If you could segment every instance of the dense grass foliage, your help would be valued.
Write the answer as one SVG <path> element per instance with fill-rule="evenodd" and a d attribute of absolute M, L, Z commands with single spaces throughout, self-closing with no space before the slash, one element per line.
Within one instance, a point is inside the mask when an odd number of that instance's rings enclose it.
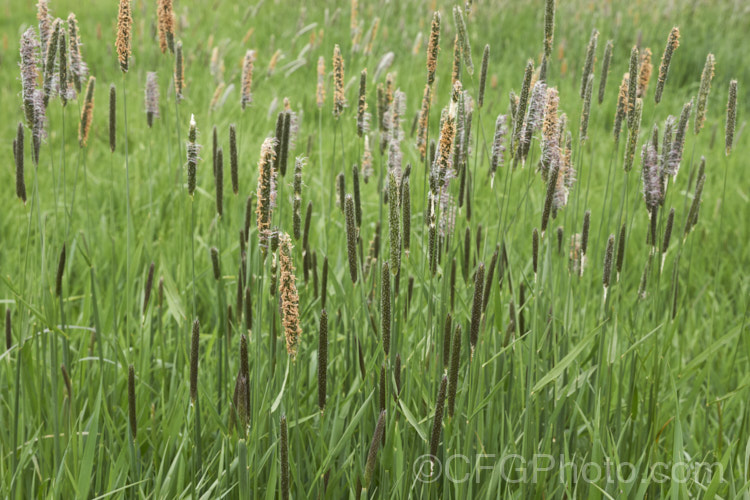
<path fill-rule="evenodd" d="M 745 88 L 750 82 L 747 42 L 750 9 L 741 1 L 469 2 L 261 2 L 49 1 L 49 20 L 38 23 L 38 5 L 8 0 L 0 4 L 0 82 L 3 207 L 0 223 L 0 301 L 6 328 L 0 358 L 0 496 L 10 498 L 170 497 L 215 498 L 639 498 L 736 497 L 748 495 L 750 344 L 747 324 L 750 262 Z M 665 44 L 672 57 L 660 97 L 656 96 Z M 38 48 L 39 38 L 59 41 Z"/>

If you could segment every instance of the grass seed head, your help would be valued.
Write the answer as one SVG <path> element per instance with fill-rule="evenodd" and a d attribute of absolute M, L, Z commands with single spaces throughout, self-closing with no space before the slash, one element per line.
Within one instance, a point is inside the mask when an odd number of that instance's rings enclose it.
<path fill-rule="evenodd" d="M 474 67 L 472 59 L 470 42 L 466 26 L 463 15 L 462 9 L 457 5 L 453 7 L 453 13 L 457 31 L 457 35 L 459 39 L 464 62 L 467 72 L 472 76 L 474 72 Z"/>
<path fill-rule="evenodd" d="M 655 103 L 659 103 L 661 99 L 668 74 L 672 56 L 679 45 L 680 32 L 678 27 L 673 27 L 669 35 L 661 61 L 659 69 L 659 73 L 655 93 Z"/>
<path fill-rule="evenodd" d="M 383 349 L 386 359 L 390 351 L 391 329 L 391 282 L 389 266 L 387 262 L 384 262 L 382 268 L 381 295 L 381 299 L 380 303 L 381 307 L 381 332 Z"/>
<path fill-rule="evenodd" d="M 255 58 L 255 50 L 247 50 L 243 59 L 241 86 L 241 106 L 243 110 L 252 103 L 253 98 L 252 95 L 252 85 L 253 69 Z"/>
<path fill-rule="evenodd" d="M 192 325 L 191 340 L 190 372 L 190 398 L 192 403 L 195 404 L 198 396 L 198 367 L 200 350 L 199 352 L 200 322 L 196 317 Z"/>
<path fill-rule="evenodd" d="M 120 68 L 123 73 L 127 73 L 129 68 L 129 60 L 131 53 L 131 37 L 132 25 L 131 0 L 120 0 L 119 5 L 117 25 L 117 34 L 115 46 L 118 57 Z"/>
<path fill-rule="evenodd" d="M 547 59 L 551 56 L 554 36 L 555 14 L 555 6 L 556 0 L 546 0 L 545 4 L 544 25 L 544 54 Z"/>
<path fill-rule="evenodd" d="M 283 323 L 285 334 L 287 352 L 293 359 L 296 358 L 299 340 L 301 332 L 299 314 L 299 299 L 296 284 L 295 268 L 292 262 L 292 248 L 291 239 L 287 233 L 282 233 L 279 238 L 279 256 L 281 273 L 280 274 L 280 289 L 281 307 L 283 314 Z"/>
<path fill-rule="evenodd" d="M 159 41 L 161 53 L 164 53 L 168 50 L 174 54 L 174 26 L 175 16 L 173 10 L 173 0 L 157 0 L 157 14 Z"/>
<path fill-rule="evenodd" d="M 375 469 L 377 454 L 380 444 L 384 437 L 386 410 L 384 409 L 380 411 L 380 412 L 369 448 L 362 485 L 365 489 L 369 488 Z"/>
<path fill-rule="evenodd" d="M 637 97 L 642 98 L 645 96 L 649 83 L 653 68 L 651 61 L 652 54 L 650 48 L 645 48 L 641 54 L 640 69 L 637 91 Z"/>
<path fill-rule="evenodd" d="M 143 303 L 142 314 L 146 313 L 152 292 L 154 275 L 155 265 L 152 261 L 151 263 L 148 272 L 144 290 L 144 299 Z"/>
<path fill-rule="evenodd" d="M 448 413 L 450 417 L 453 417 L 455 412 L 455 404 L 458 385 L 458 372 L 460 361 L 461 339 L 461 333 L 462 333 L 460 324 L 457 324 L 455 331 L 452 336 L 452 350 L 450 358 L 449 381 L 448 406 Z M 446 337 L 447 337 L 450 332 L 446 332 Z"/>
<path fill-rule="evenodd" d="M 731 152 L 734 140 L 734 135 L 736 124 L 737 92 L 737 80 L 731 80 L 729 86 L 728 100 L 726 117 L 725 134 L 725 154 L 728 156 Z"/>
<path fill-rule="evenodd" d="M 86 146 L 88 139 L 93 118 L 94 106 L 94 92 L 96 80 L 94 76 L 90 76 L 87 84 L 84 102 L 81 112 L 81 117 L 79 127 L 79 146 L 82 148 Z"/>
<path fill-rule="evenodd" d="M 357 282 L 357 252 L 356 248 L 357 234 L 355 219 L 354 201 L 351 195 L 347 194 L 344 201 L 345 209 L 346 232 L 347 244 L 347 252 L 350 276 L 353 284 Z"/>
<path fill-rule="evenodd" d="M 361 71 L 360 78 L 359 93 L 357 115 L 357 132 L 359 137 L 361 137 L 369 131 L 369 113 L 367 113 L 366 90 L 367 72 L 366 68 Z"/>
<path fill-rule="evenodd" d="M 236 128 L 235 124 L 230 124 L 229 131 L 230 161 L 230 167 L 233 194 L 238 195 L 239 189 L 238 153 L 237 149 Z"/>
<path fill-rule="evenodd" d="M 694 133 L 698 134 L 704 126 L 706 118 L 708 97 L 711 87 L 711 83 L 714 75 L 715 59 L 714 54 L 708 53 L 702 74 L 700 86 L 698 94 L 696 109 L 696 113 L 694 121 Z"/>
<path fill-rule="evenodd" d="M 442 428 L 443 417 L 447 385 L 447 376 L 443 375 L 439 388 L 436 402 L 431 435 L 430 442 L 430 457 L 433 462 L 437 459 L 437 456 Z"/>
<path fill-rule="evenodd" d="M 605 298 L 606 296 L 606 291 L 609 287 L 611 283 L 611 275 L 613 260 L 614 248 L 615 242 L 615 238 L 614 234 L 610 234 L 607 243 L 605 254 L 603 269 L 603 274 L 602 281 L 605 291 Z"/>
<path fill-rule="evenodd" d="M 280 452 L 281 474 L 280 483 L 282 500 L 289 500 L 290 496 L 290 475 L 289 454 L 288 439 L 287 418 L 283 413 L 280 420 Z"/>
<path fill-rule="evenodd" d="M 316 104 L 319 109 L 323 107 L 325 100 L 325 60 L 323 56 L 320 56 L 318 60 L 317 67 L 317 77 L 316 100 Z"/>
<path fill-rule="evenodd" d="M 484 263 L 480 262 L 478 265 L 474 278 L 474 288 L 472 308 L 471 319 L 470 337 L 471 351 L 472 359 L 477 345 L 483 306 L 483 294 L 485 267 Z"/>
<path fill-rule="evenodd" d="M 44 109 L 48 106 L 50 97 L 54 94 L 56 78 L 55 71 L 55 64 L 58 47 L 62 21 L 56 18 L 53 23 L 49 38 L 47 42 L 46 51 L 46 57 L 44 67 L 43 90 L 43 99 Z"/>
<path fill-rule="evenodd" d="M 258 169 L 259 173 L 256 196 L 257 202 L 256 210 L 257 222 L 257 228 L 261 247 L 265 253 L 265 249 L 268 245 L 268 241 L 272 212 L 272 189 L 274 173 L 273 166 L 276 156 L 276 140 L 273 138 L 266 138 L 263 143 L 258 164 Z"/>
<path fill-rule="evenodd" d="M 603 57 L 601 74 L 598 97 L 598 103 L 602 104 L 604 97 L 606 87 L 607 79 L 610 67 L 613 49 L 613 40 L 608 40 L 605 46 L 604 56 Z"/>
<path fill-rule="evenodd" d="M 181 41 L 177 41 L 175 45 L 175 55 L 174 78 L 174 82 L 176 97 L 178 101 L 183 99 L 184 81 L 184 69 L 183 46 Z"/>
<path fill-rule="evenodd" d="M 25 205 L 27 197 L 24 172 L 24 146 L 25 140 L 24 127 L 22 122 L 18 122 L 17 135 L 14 141 L 15 176 L 16 184 L 16 194 L 19 199 L 21 199 Z"/>
<path fill-rule="evenodd" d="M 328 350 L 328 315 L 324 308 L 321 313 L 319 328 L 318 363 L 318 403 L 321 413 L 324 411 L 326 402 L 327 388 L 327 372 Z"/>
<path fill-rule="evenodd" d="M 111 154 L 115 152 L 116 146 L 116 87 L 114 83 L 111 83 L 109 91 L 109 142 Z"/>
<path fill-rule="evenodd" d="M 128 369 L 128 411 L 130 428 L 133 440 L 135 440 L 137 436 L 136 404 L 135 383 L 134 366 L 131 364 Z"/>
<path fill-rule="evenodd" d="M 635 111 L 639 78 L 640 57 L 638 46 L 632 46 L 630 59 L 628 83 L 628 105 L 627 110 L 628 124 L 628 128 L 633 128 L 635 125 Z"/>
<path fill-rule="evenodd" d="M 189 127 L 187 149 L 187 180 L 188 194 L 193 198 L 196 187 L 196 182 L 197 164 L 201 147 L 197 142 L 197 128 L 194 115 L 191 115 Z"/>
<path fill-rule="evenodd" d="M 632 114 L 632 121 L 629 126 L 628 133 L 628 142 L 625 153 L 624 169 L 627 173 L 632 169 L 638 138 L 641 121 L 643 102 L 640 98 L 636 98 L 635 108 Z"/>
<path fill-rule="evenodd" d="M 437 60 L 439 51 L 440 29 L 441 18 L 440 14 L 437 10 L 433 15 L 427 51 L 427 85 L 431 87 L 434 82 L 437 65 Z"/>
<path fill-rule="evenodd" d="M 66 245 L 64 242 L 59 256 L 57 271 L 55 283 L 55 296 L 61 297 L 62 293 L 62 284 L 66 261 Z"/>
<path fill-rule="evenodd" d="M 587 87 L 589 84 L 589 77 L 593 74 L 596 49 L 599 34 L 598 30 L 593 29 L 588 43 L 584 65 L 582 72 L 582 79 L 579 93 L 581 98 L 584 99 L 587 91 Z"/>
<path fill-rule="evenodd" d="M 334 104 L 333 113 L 335 118 L 338 119 L 343 111 L 347 104 L 344 91 L 344 61 L 338 44 L 336 44 L 334 48 L 333 62 L 334 84 Z"/>
<path fill-rule="evenodd" d="M 147 123 L 150 129 L 152 127 L 154 118 L 159 117 L 159 91 L 157 79 L 157 74 L 154 72 L 148 72 L 147 74 L 145 90 L 145 104 L 147 120 Z"/>
<path fill-rule="evenodd" d="M 399 207 L 398 184 L 395 176 L 392 171 L 389 175 L 389 231 L 390 253 L 390 269 L 394 276 L 399 274 L 401 257 L 401 241 L 399 215 Z"/>

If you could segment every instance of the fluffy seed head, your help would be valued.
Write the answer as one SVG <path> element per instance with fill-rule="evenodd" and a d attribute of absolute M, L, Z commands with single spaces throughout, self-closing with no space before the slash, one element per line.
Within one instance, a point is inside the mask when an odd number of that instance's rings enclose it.
<path fill-rule="evenodd" d="M 623 121 L 627 114 L 628 106 L 629 73 L 624 73 L 619 90 L 617 101 L 617 107 L 614 122 L 613 133 L 616 145 L 618 143 Z"/>
<path fill-rule="evenodd" d="M 85 147 L 87 142 L 93 117 L 94 107 L 94 91 L 96 79 L 92 76 L 90 76 L 87 84 L 84 102 L 81 112 L 81 117 L 79 127 L 79 143 L 80 147 Z"/>
<path fill-rule="evenodd" d="M 247 50 L 243 60 L 241 87 L 241 106 L 243 110 L 252 103 L 252 95 L 251 88 L 252 84 L 253 68 L 255 57 L 255 50 Z"/>
<path fill-rule="evenodd" d="M 276 140 L 273 138 L 266 138 L 263 143 L 258 164 L 258 171 L 259 173 L 256 196 L 257 201 L 256 212 L 257 219 L 256 220 L 261 248 L 265 249 L 268 244 L 269 231 L 271 221 L 273 198 L 272 193 L 274 181 L 275 173 L 273 166 L 276 156 Z"/>
<path fill-rule="evenodd" d="M 316 99 L 317 107 L 322 108 L 324 104 L 325 98 L 325 61 L 323 56 L 320 56 L 318 60 L 317 67 L 317 80 Z"/>
<path fill-rule="evenodd" d="M 655 94 L 655 101 L 658 105 L 661 99 L 667 78 L 672 56 L 679 45 L 680 32 L 678 27 L 673 27 L 669 35 L 661 61 Z"/>
<path fill-rule="evenodd" d="M 548 60 L 551 55 L 554 36 L 555 12 L 555 0 L 546 0 L 545 5 L 544 28 L 544 54 Z"/>
<path fill-rule="evenodd" d="M 642 113 L 643 101 L 639 98 L 637 98 L 628 132 L 628 142 L 625 154 L 624 171 L 629 172 L 632 167 L 636 149 Z"/>
<path fill-rule="evenodd" d="M 681 163 L 684 146 L 685 138 L 688 122 L 692 110 L 693 102 L 692 100 L 684 104 L 675 133 L 674 140 L 671 144 L 671 149 L 669 153 L 663 169 L 663 175 L 669 175 L 676 177 Z"/>
<path fill-rule="evenodd" d="M 34 97 L 34 93 L 38 76 L 38 68 L 39 62 L 37 54 L 39 43 L 36 38 L 33 28 L 29 28 L 21 35 L 20 48 L 20 61 L 22 92 L 22 97 L 27 124 L 33 127 L 35 110 Z"/>
<path fill-rule="evenodd" d="M 712 79 L 714 75 L 715 59 L 713 54 L 709 53 L 706 60 L 702 74 L 700 86 L 698 94 L 695 119 L 694 120 L 694 133 L 698 134 L 705 124 L 707 108 L 707 101 L 711 86 Z"/>
<path fill-rule="evenodd" d="M 582 74 L 581 84 L 579 93 L 581 98 L 585 98 L 589 79 L 589 76 L 592 75 L 594 68 L 594 63 L 595 55 L 599 33 L 597 29 L 593 29 L 590 38 L 587 48 L 586 56 Z"/>
<path fill-rule="evenodd" d="M 496 118 L 495 129 L 492 146 L 492 150 L 489 174 L 491 178 L 491 182 L 494 182 L 494 177 L 498 167 L 502 167 L 504 165 L 505 149 L 505 136 L 507 133 L 506 123 L 507 119 L 507 115 L 501 115 Z"/>
<path fill-rule="evenodd" d="M 399 207 L 398 184 L 393 171 L 389 175 L 389 229 L 390 251 L 390 269 L 394 276 L 399 274 L 401 257 L 401 245 L 399 217 Z"/>
<path fill-rule="evenodd" d="M 120 66 L 122 72 L 127 73 L 129 68 L 129 59 L 131 52 L 131 35 L 132 27 L 131 0 L 119 0 L 119 6 L 117 28 L 117 36 L 115 46 Z"/>
<path fill-rule="evenodd" d="M 147 74 L 145 90 L 145 106 L 148 126 L 152 127 L 154 118 L 159 117 L 159 91 L 157 79 L 157 74 L 154 72 L 148 72 Z"/>
<path fill-rule="evenodd" d="M 334 48 L 333 62 L 334 74 L 334 104 L 333 113 L 335 118 L 338 119 L 347 103 L 344 92 L 344 61 L 338 44 L 336 44 Z"/>
<path fill-rule="evenodd" d="M 55 64 L 57 52 L 59 45 L 59 40 L 62 20 L 56 18 L 52 25 L 52 29 L 47 43 L 46 52 L 46 57 L 44 65 L 43 94 L 43 102 L 45 109 L 48 105 L 49 101 L 55 90 L 56 77 L 55 70 Z"/>
<path fill-rule="evenodd" d="M 281 308 L 283 315 L 283 324 L 285 333 L 287 353 L 294 359 L 297 353 L 299 338 L 301 331 L 299 323 L 299 299 L 296 284 L 295 268 L 292 262 L 292 246 L 290 236 L 286 233 L 282 233 L 279 238 L 279 256 L 281 273 L 280 274 L 280 288 Z"/>
<path fill-rule="evenodd" d="M 628 83 L 628 106 L 627 110 L 628 122 L 628 127 L 631 128 L 634 126 L 634 119 L 637 94 L 637 90 L 639 78 L 639 67 L 640 63 L 639 50 L 637 46 L 633 46 L 631 52 Z"/>
<path fill-rule="evenodd" d="M 472 76 L 474 72 L 474 67 L 471 54 L 471 48 L 465 22 L 463 16 L 462 9 L 458 6 L 454 6 L 453 11 L 454 18 L 461 47 L 463 56 L 463 61 L 466 67 L 467 72 Z"/>
<path fill-rule="evenodd" d="M 554 165 L 559 163 L 560 150 L 559 145 L 559 121 L 558 117 L 559 95 L 556 88 L 547 88 L 546 106 L 542 128 L 542 136 L 541 147 L 542 151 L 541 166 L 541 171 L 543 178 L 547 178 L 550 171 Z"/>
<path fill-rule="evenodd" d="M 70 62 L 70 73 L 71 79 L 77 92 L 80 93 L 83 87 L 83 82 L 87 76 L 88 70 L 86 63 L 83 61 L 81 53 L 81 44 L 79 34 L 78 23 L 75 14 L 70 13 L 67 19 L 68 23 L 68 34 Z"/>
<path fill-rule="evenodd" d="M 433 15 L 427 51 L 427 85 L 430 86 L 434 83 L 439 49 L 440 29 L 441 18 L 440 13 L 436 11 Z"/>
<path fill-rule="evenodd" d="M 599 90 L 598 97 L 598 103 L 600 104 L 603 102 L 607 79 L 609 71 L 612 56 L 613 48 L 613 40 L 608 40 L 606 44 L 603 58 L 602 67 Z"/>
<path fill-rule="evenodd" d="M 369 113 L 367 113 L 366 90 L 367 70 L 363 69 L 360 76 L 359 97 L 358 101 L 357 122 L 357 132 L 359 137 L 361 137 L 368 132 L 369 126 Z"/>
<path fill-rule="evenodd" d="M 704 186 L 706 177 L 704 172 L 705 166 L 705 158 L 702 157 L 695 189 L 690 209 L 687 216 L 683 238 L 686 238 L 690 231 L 694 228 L 697 223 L 700 209 L 702 193 Z"/>
<path fill-rule="evenodd" d="M 64 107 L 67 103 L 68 99 L 75 97 L 75 90 L 71 87 L 71 83 L 68 72 L 68 57 L 67 50 L 68 50 L 65 30 L 61 25 L 58 41 L 58 71 L 57 80 L 58 94 Z M 62 21 L 59 22 L 62 26 Z"/>
<path fill-rule="evenodd" d="M 418 129 L 416 145 L 420 152 L 421 159 L 424 160 L 427 150 L 427 138 L 429 122 L 429 114 L 432 96 L 430 84 L 426 84 L 424 92 L 418 120 Z"/>
<path fill-rule="evenodd" d="M 652 54 L 650 48 L 645 48 L 641 54 L 640 69 L 637 91 L 637 97 L 643 98 L 647 90 L 653 68 L 651 61 Z"/>
<path fill-rule="evenodd" d="M 188 137 L 187 148 L 187 170 L 188 194 L 193 198 L 196 186 L 196 176 L 197 164 L 201 147 L 197 142 L 197 128 L 194 115 L 191 115 Z"/>
<path fill-rule="evenodd" d="M 52 30 L 52 18 L 49 13 L 48 4 L 48 0 L 38 0 L 37 5 L 37 14 L 39 34 L 39 38 L 41 42 L 41 55 L 43 59 L 45 58 L 49 40 Z"/>
<path fill-rule="evenodd" d="M 641 154 L 642 170 L 643 195 L 646 206 L 650 213 L 663 202 L 662 180 L 657 162 L 657 152 L 652 142 L 643 145 Z"/>
<path fill-rule="evenodd" d="M 173 4 L 172 0 L 157 0 L 157 13 L 159 40 L 161 53 L 165 53 L 167 49 L 173 53 L 174 51 L 174 19 Z"/>

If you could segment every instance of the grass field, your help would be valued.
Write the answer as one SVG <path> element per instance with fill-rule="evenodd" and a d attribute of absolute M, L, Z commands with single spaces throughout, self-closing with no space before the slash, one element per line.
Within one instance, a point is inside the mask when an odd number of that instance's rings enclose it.
<path fill-rule="evenodd" d="M 746 84 L 750 81 L 750 7 L 741 1 L 571 1 L 488 2 L 276 2 L 90 1 L 51 0 L 41 24 L 33 2 L 0 0 L 0 90 L 3 208 L 0 223 L 0 309 L 5 315 L 5 342 L 0 349 L 0 498 L 65 498 L 750 498 L 749 198 Z M 665 45 L 672 56 L 660 101 L 656 97 Z M 433 42 L 439 40 L 434 81 L 428 78 Z M 667 39 L 678 25 L 679 47 Z M 69 33 L 76 21 L 80 44 Z"/>

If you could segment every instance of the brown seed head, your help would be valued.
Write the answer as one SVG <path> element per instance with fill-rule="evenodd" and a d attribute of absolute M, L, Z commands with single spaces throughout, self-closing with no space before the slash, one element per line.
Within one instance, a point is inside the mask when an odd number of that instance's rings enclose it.
<path fill-rule="evenodd" d="M 131 54 L 131 35 L 132 27 L 131 0 L 119 0 L 119 6 L 117 28 L 117 36 L 115 46 L 117 53 L 121 71 L 127 74 L 129 67 L 129 58 Z"/>

